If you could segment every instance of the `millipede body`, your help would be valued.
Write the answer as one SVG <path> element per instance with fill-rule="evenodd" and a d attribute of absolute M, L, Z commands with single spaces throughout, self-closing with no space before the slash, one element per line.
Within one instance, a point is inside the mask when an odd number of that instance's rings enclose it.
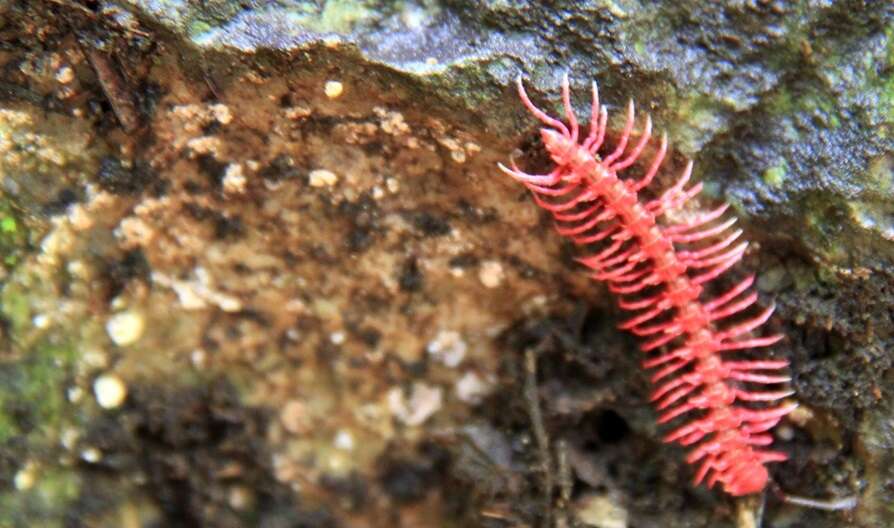
<path fill-rule="evenodd" d="M 766 449 L 772 442 L 771 429 L 797 405 L 793 403 L 773 403 L 793 394 L 787 389 L 760 390 L 754 386 L 787 383 L 791 378 L 779 372 L 788 366 L 787 360 L 743 358 L 743 350 L 774 345 L 783 335 L 755 337 L 749 334 L 769 319 L 775 307 L 758 308 L 753 275 L 747 276 L 712 298 L 705 296 L 705 285 L 723 274 L 742 258 L 748 244 L 738 240 L 743 231 L 731 229 L 736 219 L 723 220 L 728 204 L 677 222 L 666 219 L 702 190 L 701 182 L 686 188 L 694 166 L 689 161 L 677 183 L 653 199 L 644 199 L 640 193 L 655 177 L 667 153 L 667 137 L 663 134 L 657 151 L 638 180 L 618 177 L 637 162 L 653 135 L 651 118 L 647 116 L 638 140 L 629 146 L 634 125 L 634 103 L 628 103 L 626 123 L 613 150 L 602 153 L 608 119 L 607 109 L 599 103 L 597 84 L 592 83 L 592 103 L 588 136 L 579 138 L 580 128 L 571 106 L 568 76 L 561 85 L 565 122 L 548 115 L 531 102 L 518 78 L 518 93 L 525 107 L 544 124 L 540 136 L 556 167 L 546 175 L 525 174 L 513 163 L 499 168 L 531 190 L 536 203 L 554 217 L 557 232 L 582 248 L 584 254 L 577 260 L 592 271 L 592 278 L 606 282 L 621 308 L 636 313 L 619 326 L 645 339 L 640 348 L 647 354 L 643 367 L 656 370 L 651 379 L 656 386 L 651 398 L 660 412 L 659 424 L 677 419 L 678 424 L 663 440 L 693 447 L 686 460 L 697 465 L 695 485 L 706 479 L 709 487 L 719 482 L 727 493 L 738 496 L 761 492 L 769 479 L 766 463 L 786 460 L 786 454 Z"/>

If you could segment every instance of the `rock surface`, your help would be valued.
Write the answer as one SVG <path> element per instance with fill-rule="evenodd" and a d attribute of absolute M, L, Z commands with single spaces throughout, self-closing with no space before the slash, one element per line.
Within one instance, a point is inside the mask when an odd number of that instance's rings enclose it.
<path fill-rule="evenodd" d="M 510 82 L 521 73 L 537 102 L 556 109 L 558 81 L 570 72 L 578 110 L 586 110 L 586 86 L 595 78 L 613 111 L 632 97 L 672 139 L 673 167 L 692 157 L 709 201 L 730 201 L 751 239 L 760 242 L 741 267 L 759 271 L 761 291 L 780 306 L 771 326 L 789 336 L 776 354 L 791 358 L 800 411 L 779 430 L 777 442 L 792 459 L 773 468 L 775 481 L 787 493 L 817 497 L 859 496 L 859 508 L 845 515 L 783 506 L 770 493 L 763 523 L 774 526 L 881 526 L 892 523 L 892 419 L 894 265 L 894 8 L 882 2 L 830 1 L 628 2 L 420 2 L 45 1 L 0 3 L 0 265 L 3 360 L 0 364 L 0 526 L 383 526 L 557 526 L 577 520 L 594 526 L 743 527 L 737 513 L 756 509 L 688 485 L 691 475 L 680 450 L 661 444 L 634 340 L 613 329 L 621 316 L 605 290 L 575 271 L 572 254 L 522 192 L 493 168 L 513 154 L 535 168 L 543 162 L 533 124 L 518 102 Z M 537 350 L 536 375 L 522 351 Z"/>

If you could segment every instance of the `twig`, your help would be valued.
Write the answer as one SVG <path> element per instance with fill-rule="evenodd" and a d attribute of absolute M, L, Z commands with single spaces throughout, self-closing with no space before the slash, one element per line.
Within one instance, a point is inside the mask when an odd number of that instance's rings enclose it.
<path fill-rule="evenodd" d="M 549 440 L 543 420 L 543 416 L 540 404 L 537 383 L 537 351 L 542 347 L 543 341 L 538 347 L 525 349 L 525 372 L 524 397 L 531 421 L 534 434 L 537 444 L 540 461 L 540 468 L 544 476 L 544 486 L 545 519 L 544 526 L 552 526 L 552 493 L 554 486 L 554 480 L 552 463 L 549 444 Z"/>
<path fill-rule="evenodd" d="M 95 49 L 85 46 L 85 53 L 96 74 L 102 89 L 110 103 L 117 118 L 125 132 L 131 133 L 139 127 L 139 119 L 138 114 L 132 98 L 132 92 L 118 72 L 108 56 Z"/>

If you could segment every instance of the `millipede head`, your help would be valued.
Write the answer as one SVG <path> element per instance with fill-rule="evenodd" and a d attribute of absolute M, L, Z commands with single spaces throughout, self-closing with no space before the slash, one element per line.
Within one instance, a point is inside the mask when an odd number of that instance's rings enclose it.
<path fill-rule="evenodd" d="M 540 131 L 542 140 L 547 151 L 554 162 L 559 165 L 563 165 L 567 164 L 577 145 L 576 141 L 571 137 L 561 133 L 552 128 L 543 127 Z"/>

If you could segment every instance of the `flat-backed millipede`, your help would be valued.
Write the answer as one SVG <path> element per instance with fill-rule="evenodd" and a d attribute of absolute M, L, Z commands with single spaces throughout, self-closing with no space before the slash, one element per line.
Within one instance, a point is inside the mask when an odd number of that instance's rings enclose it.
<path fill-rule="evenodd" d="M 500 169 L 532 191 L 535 202 L 553 215 L 557 231 L 586 252 L 578 260 L 617 295 L 620 308 L 637 312 L 619 327 L 646 339 L 640 347 L 648 356 L 642 364 L 648 369 L 658 369 L 651 377 L 656 386 L 651 398 L 660 412 L 659 423 L 681 420 L 663 440 L 693 447 L 686 460 L 699 466 L 695 476 L 695 485 L 706 479 L 709 487 L 719 482 L 728 494 L 739 496 L 763 491 L 769 479 L 766 463 L 786 460 L 786 454 L 765 448 L 772 443 L 771 429 L 798 405 L 794 403 L 769 404 L 792 395 L 790 389 L 756 390 L 749 385 L 784 384 L 791 378 L 778 372 L 789 365 L 784 359 L 753 359 L 741 356 L 743 350 L 774 345 L 783 335 L 755 337 L 748 335 L 768 320 L 775 307 L 751 308 L 758 301 L 751 274 L 710 299 L 704 294 L 706 284 L 722 275 L 742 258 L 748 243 L 736 242 L 743 231 L 731 229 L 735 219 L 722 220 L 728 204 L 677 222 L 666 219 L 702 190 L 701 182 L 687 188 L 693 165 L 689 161 L 677 183 L 653 199 L 644 199 L 640 192 L 655 178 L 667 153 L 667 137 L 663 134 L 657 151 L 639 179 L 620 179 L 618 175 L 635 164 L 653 135 L 651 117 L 646 118 L 638 141 L 628 149 L 634 126 L 634 103 L 628 103 L 626 123 L 613 149 L 599 154 L 606 138 L 608 111 L 600 104 L 596 82 L 592 83 L 592 104 L 588 135 L 580 141 L 580 128 L 572 109 L 568 76 L 563 77 L 562 98 L 566 122 L 551 117 L 532 103 L 518 77 L 518 92 L 524 106 L 546 126 L 540 130 L 543 143 L 556 167 L 546 175 L 532 175 L 500 164 Z"/>

